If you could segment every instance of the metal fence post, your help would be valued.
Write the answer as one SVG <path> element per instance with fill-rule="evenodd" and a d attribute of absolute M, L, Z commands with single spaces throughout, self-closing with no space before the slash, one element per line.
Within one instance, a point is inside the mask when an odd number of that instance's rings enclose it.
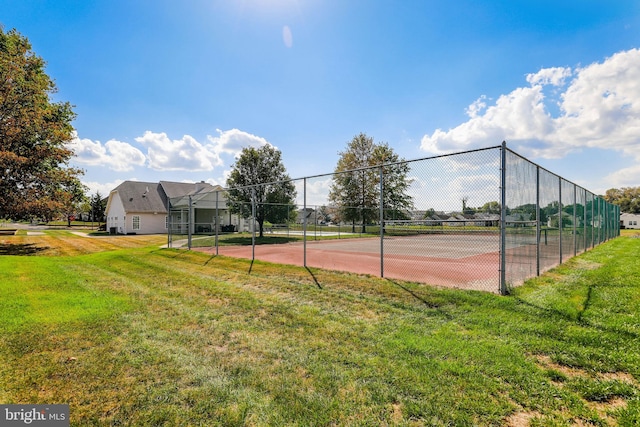
<path fill-rule="evenodd" d="M 576 206 L 578 202 L 576 198 L 577 197 L 576 193 L 577 189 L 575 184 L 573 184 L 573 256 L 579 255 L 578 254 L 578 237 L 576 233 L 577 228 L 576 227 L 576 220 L 578 219 L 578 215 L 576 213 Z"/>
<path fill-rule="evenodd" d="M 307 214 L 306 216 L 307 208 L 307 193 L 306 188 L 307 180 L 305 177 L 303 180 L 303 265 L 306 269 L 307 265 L 307 249 L 306 251 L 307 245 Z"/>
<path fill-rule="evenodd" d="M 603 234 L 605 221 L 604 219 L 605 217 L 604 208 L 602 203 L 602 199 L 598 198 L 599 221 L 599 223 L 598 244 L 600 244 L 604 242 L 604 238 Z"/>
<path fill-rule="evenodd" d="M 608 205 L 604 204 L 604 213 L 606 217 L 607 220 L 605 222 L 606 225 L 604 231 L 605 231 L 604 236 L 605 236 L 604 240 L 606 241 L 609 240 L 610 235 L 609 232 L 611 229 L 611 210 Z"/>
<path fill-rule="evenodd" d="M 602 242 L 601 238 L 602 220 L 602 216 L 600 199 L 598 196 L 595 200 L 597 201 L 598 213 L 598 227 L 597 232 L 598 230 L 597 240 L 597 244 L 603 243 Z"/>
<path fill-rule="evenodd" d="M 252 242 L 252 261 L 255 261 L 255 238 L 256 218 L 256 200 L 255 187 L 252 187 Z"/>
<path fill-rule="evenodd" d="M 582 220 L 583 224 L 582 228 L 583 230 L 583 237 L 582 252 L 585 252 L 587 250 L 586 233 L 586 220 L 587 216 L 586 212 L 587 212 L 586 206 L 587 200 L 587 194 L 585 189 L 581 187 L 582 195 L 583 216 Z"/>
<path fill-rule="evenodd" d="M 216 199 L 215 220 L 215 225 L 214 223 L 215 231 L 215 241 L 216 255 L 220 254 L 219 253 L 219 230 L 218 232 L 219 224 L 219 191 L 216 191 Z"/>
<path fill-rule="evenodd" d="M 379 168 L 379 191 L 380 195 L 379 202 L 379 213 L 380 235 L 380 272 L 381 277 L 384 277 L 384 182 L 383 184 L 384 175 L 382 164 Z"/>
<path fill-rule="evenodd" d="M 558 220 L 559 242 L 559 264 L 562 264 L 563 260 L 563 239 L 562 232 L 563 234 L 562 219 L 562 213 L 563 209 L 562 198 L 562 182 L 563 180 L 560 176 L 558 180 L 559 184 L 558 189 L 559 189 L 558 204 Z"/>
<path fill-rule="evenodd" d="M 591 248 L 595 247 L 596 243 L 596 233 L 595 224 L 597 212 L 596 207 L 597 198 L 596 197 L 592 192 L 591 197 L 592 202 L 591 205 L 591 209 L 592 213 L 591 220 Z"/>
<path fill-rule="evenodd" d="M 501 150 L 501 166 L 500 189 L 501 206 L 500 213 L 500 290 L 500 294 L 504 296 L 507 292 L 506 275 L 506 255 L 505 251 L 506 245 L 506 231 L 505 227 L 506 223 L 506 142 L 503 140 Z"/>
<path fill-rule="evenodd" d="M 193 216 L 193 212 L 192 197 L 190 194 L 188 197 L 188 205 L 189 209 L 188 218 L 189 216 L 187 225 L 188 229 L 188 249 L 191 250 L 192 244 L 192 232 Z"/>
<path fill-rule="evenodd" d="M 167 247 L 170 248 L 172 247 L 172 239 L 171 218 L 171 203 L 170 198 L 167 197 L 167 226 L 168 230 L 167 237 Z"/>
<path fill-rule="evenodd" d="M 540 208 L 540 166 L 536 165 L 536 234 L 537 238 L 536 251 L 536 276 L 540 276 L 541 241 L 541 231 Z"/>
<path fill-rule="evenodd" d="M 606 238 L 605 237 L 606 217 L 606 211 L 603 199 L 600 199 L 600 208 L 602 220 L 600 235 L 600 243 L 601 243 L 605 242 Z"/>

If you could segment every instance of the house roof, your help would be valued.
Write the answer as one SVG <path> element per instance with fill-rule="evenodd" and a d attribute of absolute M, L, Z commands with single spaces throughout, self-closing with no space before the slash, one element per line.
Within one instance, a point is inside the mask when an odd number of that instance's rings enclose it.
<path fill-rule="evenodd" d="M 111 192 L 110 199 L 116 192 L 119 196 L 124 208 L 125 212 L 166 212 L 166 204 L 164 196 L 158 183 L 131 181 L 126 181 L 122 183 Z"/>
<path fill-rule="evenodd" d="M 311 216 L 316 211 L 312 208 L 302 208 L 304 209 L 299 209 L 298 212 L 299 216 L 305 217 L 306 216 L 307 218 Z"/>
<path fill-rule="evenodd" d="M 450 216 L 445 214 L 435 214 L 430 217 L 437 220 L 446 220 L 450 219 Z"/>
<path fill-rule="evenodd" d="M 158 183 L 134 181 L 125 181 L 111 191 L 110 198 L 114 193 L 118 194 L 121 200 L 125 211 L 141 213 L 148 212 L 166 213 L 167 198 L 178 197 L 213 191 L 220 187 L 203 182 L 197 183 L 183 183 L 167 181 L 161 181 Z"/>
<path fill-rule="evenodd" d="M 201 193 L 210 192 L 220 188 L 216 185 L 215 187 L 208 183 L 203 182 L 195 183 L 185 183 L 166 181 L 161 181 L 159 183 L 167 197 L 172 198 L 179 197 Z"/>
<path fill-rule="evenodd" d="M 194 184 L 189 184 L 161 181 L 160 183 L 171 202 L 171 208 L 186 207 L 191 203 L 201 209 L 205 209 L 226 208 L 227 198 L 223 188 L 218 185 L 213 186 L 207 183 L 202 182 Z"/>
<path fill-rule="evenodd" d="M 475 216 L 476 219 L 487 220 L 500 220 L 500 214 L 490 213 L 476 213 Z"/>

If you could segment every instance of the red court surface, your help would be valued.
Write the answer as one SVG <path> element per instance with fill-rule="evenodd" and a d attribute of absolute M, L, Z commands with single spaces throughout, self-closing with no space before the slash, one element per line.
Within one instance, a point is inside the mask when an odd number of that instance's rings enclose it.
<path fill-rule="evenodd" d="M 439 235 L 403 237 L 385 237 L 383 262 L 381 262 L 381 243 L 379 238 L 362 238 L 330 240 L 306 241 L 306 266 L 332 270 L 374 275 L 380 277 L 425 283 L 438 286 L 499 292 L 499 243 L 498 236 L 494 234 L 463 236 Z M 305 266 L 304 242 L 296 242 L 286 244 L 256 245 L 254 253 L 251 246 L 220 246 L 217 254 L 232 257 L 250 259 L 255 253 L 255 259 L 269 262 Z M 216 253 L 216 248 L 196 248 L 207 253 Z"/>

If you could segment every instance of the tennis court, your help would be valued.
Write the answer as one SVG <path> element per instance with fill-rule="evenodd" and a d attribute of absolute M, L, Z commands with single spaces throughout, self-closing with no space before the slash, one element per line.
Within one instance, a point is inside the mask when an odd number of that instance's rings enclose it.
<path fill-rule="evenodd" d="M 306 266 L 325 269 L 373 275 L 393 279 L 421 282 L 439 286 L 481 290 L 495 292 L 499 292 L 499 233 L 476 233 L 472 234 L 435 234 L 385 237 L 382 243 L 380 237 L 306 241 Z M 218 254 L 226 256 L 250 259 L 255 255 L 255 259 L 269 262 L 305 266 L 305 242 L 296 242 L 276 245 L 256 245 L 254 250 L 249 246 L 219 246 Z M 199 248 L 209 253 L 215 252 L 215 248 Z M 507 251 L 521 245 L 512 242 Z"/>
<path fill-rule="evenodd" d="M 247 189 L 220 189 L 171 199 L 167 221 L 169 245 L 187 238 L 190 249 L 194 240 L 202 239 L 196 246 L 212 245 L 199 250 L 228 256 L 373 275 L 380 277 L 420 282 L 441 286 L 505 293 L 513 287 L 619 234 L 619 209 L 593 193 L 545 169 L 510 150 L 503 144 L 499 146 L 295 179 L 288 181 L 298 191 L 292 200 L 271 201 L 262 196 L 281 183 L 256 183 L 251 185 L 251 198 Z M 254 246 L 225 246 L 229 239 L 217 248 L 219 235 L 234 236 L 237 242 L 246 243 L 248 234 L 265 225 L 265 236 Z M 267 236 L 278 237 L 279 242 L 294 240 L 304 233 L 306 242 L 263 244 Z M 236 201 L 229 190 L 242 190 L 246 195 Z"/>

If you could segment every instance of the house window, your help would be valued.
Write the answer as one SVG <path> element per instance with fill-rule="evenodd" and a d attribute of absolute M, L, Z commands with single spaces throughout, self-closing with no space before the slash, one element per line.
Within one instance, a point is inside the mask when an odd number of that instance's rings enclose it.
<path fill-rule="evenodd" d="M 165 229 L 168 229 L 168 216 L 165 216 Z"/>
<path fill-rule="evenodd" d="M 134 215 L 132 218 L 132 226 L 133 230 L 140 230 L 140 216 Z"/>

